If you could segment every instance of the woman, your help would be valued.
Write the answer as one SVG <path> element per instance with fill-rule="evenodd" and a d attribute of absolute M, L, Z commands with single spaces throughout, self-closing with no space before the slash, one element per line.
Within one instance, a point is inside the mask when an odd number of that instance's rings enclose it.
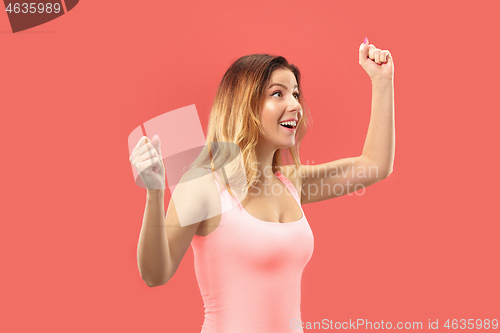
<path fill-rule="evenodd" d="M 206 310 L 202 332 L 301 332 L 300 293 L 302 272 L 313 252 L 313 236 L 301 205 L 337 197 L 368 186 L 385 178 L 392 172 L 395 145 L 393 87 L 393 63 L 391 53 L 376 48 L 365 39 L 359 50 L 359 63 L 372 80 L 372 107 L 370 124 L 361 156 L 342 159 L 319 165 L 301 165 L 298 148 L 307 126 L 307 115 L 304 111 L 299 70 L 284 58 L 261 54 L 242 57 L 232 64 L 221 81 L 210 115 L 207 138 L 207 146 L 180 181 L 185 187 L 176 187 L 164 218 L 164 202 L 165 174 L 158 136 L 140 138 L 129 159 L 137 169 L 148 189 L 146 207 L 138 247 L 138 262 L 141 276 L 149 287 L 164 285 L 172 278 L 189 246 L 193 246 L 196 274 Z M 282 154 L 290 153 L 294 164 L 282 165 Z"/>

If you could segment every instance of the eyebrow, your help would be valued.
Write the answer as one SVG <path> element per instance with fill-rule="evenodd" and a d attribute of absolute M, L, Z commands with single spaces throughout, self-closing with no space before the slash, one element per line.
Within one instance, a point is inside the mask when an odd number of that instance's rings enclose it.
<path fill-rule="evenodd" d="M 278 85 L 283 87 L 288 90 L 287 86 L 283 84 L 279 83 L 274 83 L 270 85 L 268 89 L 272 88 L 273 86 Z M 294 88 L 298 88 L 298 85 L 295 85 L 293 88 L 296 89 Z"/>

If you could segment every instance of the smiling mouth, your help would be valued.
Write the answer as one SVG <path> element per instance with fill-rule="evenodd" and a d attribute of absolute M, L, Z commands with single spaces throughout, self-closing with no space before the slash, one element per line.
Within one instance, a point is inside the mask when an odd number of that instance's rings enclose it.
<path fill-rule="evenodd" d="M 296 126 L 290 125 L 282 125 L 280 124 L 281 127 L 287 131 L 291 133 L 295 133 L 296 131 Z"/>
<path fill-rule="evenodd" d="M 288 129 L 292 129 L 291 130 L 295 129 L 297 125 L 297 121 L 295 120 L 290 120 L 292 121 L 288 121 L 280 122 L 279 125 Z"/>

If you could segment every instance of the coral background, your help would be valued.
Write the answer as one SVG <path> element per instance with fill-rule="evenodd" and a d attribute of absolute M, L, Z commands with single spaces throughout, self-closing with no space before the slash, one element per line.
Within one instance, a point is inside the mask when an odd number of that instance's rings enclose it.
<path fill-rule="evenodd" d="M 132 130 L 150 118 L 195 103 L 204 131 L 217 86 L 229 65 L 242 55 L 253 53 L 281 54 L 300 68 L 303 76 L 303 92 L 314 120 L 301 148 L 302 163 L 316 164 L 361 154 L 370 117 L 371 87 L 369 78 L 358 63 L 358 47 L 366 36 L 376 47 L 392 51 L 395 67 L 396 156 L 392 176 L 366 189 L 364 195 L 352 195 L 303 206 L 315 237 L 315 251 L 304 272 L 302 283 L 302 320 L 345 322 L 363 319 L 373 322 L 422 322 L 425 331 L 429 321 L 439 320 L 440 330 L 447 319 L 500 319 L 499 306 L 500 257 L 498 200 L 499 84 L 498 1 L 480 1 L 473 4 L 454 1 L 288 1 L 284 2 L 186 1 L 144 2 L 83 0 L 70 13 L 40 26 L 13 35 L 5 12 L 0 13 L 0 77 L 2 198 L 0 244 L 2 255 L 0 332 L 200 332 L 203 319 L 203 305 L 194 274 L 192 248 L 188 250 L 174 278 L 164 286 L 149 289 L 139 276 L 136 253 L 146 196 L 145 190 L 135 185 L 128 156 L 127 137 Z"/>

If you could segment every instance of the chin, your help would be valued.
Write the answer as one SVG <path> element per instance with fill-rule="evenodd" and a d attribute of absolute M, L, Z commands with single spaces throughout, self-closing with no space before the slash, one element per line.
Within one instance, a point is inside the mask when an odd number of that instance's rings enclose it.
<path fill-rule="evenodd" d="M 282 149 L 287 149 L 293 147 L 295 144 L 295 142 L 290 142 L 292 143 L 285 144 L 280 146 L 279 148 Z"/>

